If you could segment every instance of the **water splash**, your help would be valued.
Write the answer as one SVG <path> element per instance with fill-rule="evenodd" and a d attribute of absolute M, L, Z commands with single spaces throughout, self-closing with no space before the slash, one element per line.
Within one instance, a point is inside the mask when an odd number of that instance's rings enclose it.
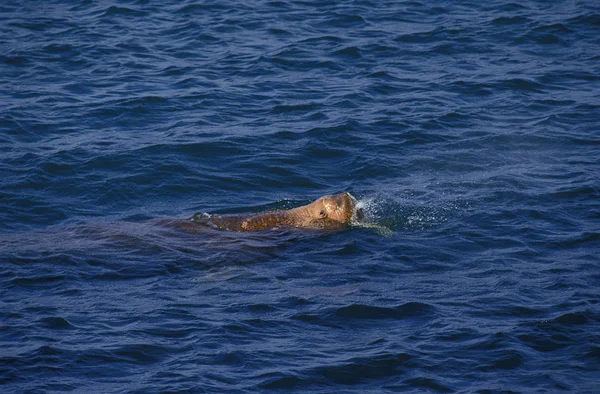
<path fill-rule="evenodd" d="M 456 202 L 441 201 L 422 203 L 380 195 L 366 197 L 360 198 L 357 203 L 357 209 L 361 210 L 364 216 L 362 220 L 353 222 L 354 226 L 374 229 L 380 233 L 389 236 L 395 231 L 406 230 L 424 230 L 430 228 L 434 228 L 448 222 L 453 213 L 460 209 L 460 204 Z"/>

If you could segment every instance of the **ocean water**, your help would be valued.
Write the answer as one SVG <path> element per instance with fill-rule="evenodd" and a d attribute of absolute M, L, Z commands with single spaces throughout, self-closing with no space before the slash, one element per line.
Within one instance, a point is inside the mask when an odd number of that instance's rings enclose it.
<path fill-rule="evenodd" d="M 6 1 L 0 7 L 0 392 L 171 392 L 226 393 L 285 392 L 312 393 L 472 392 L 600 392 L 600 5 L 595 1 L 255 1 Z M 167 220 L 185 220 L 199 212 L 242 212 L 295 207 L 329 193 L 354 193 L 366 213 L 364 224 L 337 231 L 206 232 L 193 235 L 165 225 Z"/>

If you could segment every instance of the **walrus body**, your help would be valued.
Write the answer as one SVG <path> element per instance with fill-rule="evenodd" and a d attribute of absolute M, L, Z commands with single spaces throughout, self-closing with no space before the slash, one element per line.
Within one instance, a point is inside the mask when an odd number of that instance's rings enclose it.
<path fill-rule="evenodd" d="M 232 231 L 245 232 L 267 230 L 275 230 L 285 228 L 316 229 L 338 229 L 348 226 L 355 216 L 360 221 L 361 212 L 356 207 L 356 199 L 348 193 L 323 196 L 310 204 L 288 210 L 280 210 L 258 213 L 235 215 L 220 215 L 198 214 L 193 217 L 192 221 L 200 225 L 207 225 L 215 228 Z"/>

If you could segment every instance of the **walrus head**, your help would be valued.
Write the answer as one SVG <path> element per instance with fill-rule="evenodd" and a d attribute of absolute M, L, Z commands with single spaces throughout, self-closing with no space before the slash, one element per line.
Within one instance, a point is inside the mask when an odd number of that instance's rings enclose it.
<path fill-rule="evenodd" d="M 327 195 L 320 198 L 306 207 L 313 221 L 318 221 L 337 222 L 341 225 L 346 225 L 350 224 L 354 216 L 359 221 L 362 217 L 362 210 L 356 210 L 357 200 L 349 193 L 345 192 L 337 195 Z"/>

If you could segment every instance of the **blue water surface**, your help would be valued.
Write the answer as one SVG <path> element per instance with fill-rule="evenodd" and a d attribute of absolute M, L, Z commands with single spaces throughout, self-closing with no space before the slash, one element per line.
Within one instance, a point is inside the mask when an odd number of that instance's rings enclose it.
<path fill-rule="evenodd" d="M 474 392 L 599 392 L 600 368 L 600 5 L 595 1 L 298 1 L 4 1 L 0 7 L 0 392 L 191 392 L 222 393 L 287 392 L 310 393 Z M 363 224 L 338 231 L 185 232 L 164 224 L 171 220 L 185 220 L 199 212 L 242 212 L 292 208 L 324 195 L 348 191 L 357 197 L 366 214 Z"/>

